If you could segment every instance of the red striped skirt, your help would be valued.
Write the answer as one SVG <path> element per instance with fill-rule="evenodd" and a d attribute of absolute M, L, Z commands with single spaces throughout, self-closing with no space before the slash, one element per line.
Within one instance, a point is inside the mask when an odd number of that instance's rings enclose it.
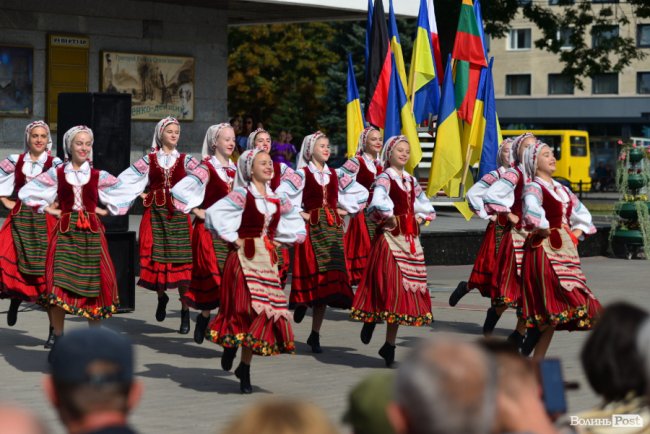
<path fill-rule="evenodd" d="M 323 304 L 338 308 L 349 309 L 352 303 L 353 295 L 346 268 L 343 246 L 343 234 L 342 227 L 332 227 L 328 226 L 324 213 L 316 225 L 306 224 L 307 236 L 304 243 L 294 245 L 294 256 L 292 282 L 290 297 L 290 307 L 303 304 L 311 307 L 315 305 Z M 323 241 L 312 241 L 316 238 Z"/>
<path fill-rule="evenodd" d="M 294 335 L 290 322 L 285 317 L 280 317 L 275 321 L 264 314 L 257 314 L 253 308 L 250 292 L 247 285 L 237 252 L 233 251 L 229 254 L 225 264 L 223 277 L 221 285 L 221 304 L 218 314 L 209 325 L 207 335 L 210 340 L 224 347 L 229 348 L 241 346 L 250 348 L 256 354 L 266 356 L 275 355 L 283 353 L 291 353 L 295 352 Z"/>
<path fill-rule="evenodd" d="M 520 306 L 522 294 L 521 277 L 517 269 L 521 266 L 521 261 L 518 266 L 517 262 L 522 260 L 523 245 L 516 248 L 512 233 L 515 230 L 506 228 L 503 234 L 496 259 L 496 264 L 495 271 L 492 275 L 490 295 L 492 306 L 498 307 L 505 306 L 517 309 Z"/>
<path fill-rule="evenodd" d="M 495 222 L 490 221 L 486 229 L 482 243 L 480 247 L 471 273 L 467 285 L 469 289 L 478 289 L 483 297 L 491 297 L 491 290 L 492 276 L 495 271 L 496 263 L 496 226 Z"/>
<path fill-rule="evenodd" d="M 190 285 L 188 290 L 181 296 L 181 300 L 192 308 L 202 310 L 211 310 L 219 307 L 221 278 L 223 269 L 229 250 L 228 244 L 221 238 L 213 238 L 212 234 L 205 227 L 204 221 L 200 219 L 195 219 L 192 235 L 192 250 L 193 260 Z"/>
<path fill-rule="evenodd" d="M 46 264 L 46 291 L 41 296 L 40 303 L 46 305 L 54 305 L 59 306 L 71 314 L 94 320 L 111 317 L 116 311 L 119 304 L 118 291 L 114 267 L 110 256 L 106 239 L 103 230 L 99 231 L 101 248 L 100 256 L 100 288 L 98 297 L 85 297 L 74 293 L 58 286 L 54 285 L 55 256 L 59 234 L 58 229 L 51 232 Z"/>
<path fill-rule="evenodd" d="M 422 326 L 431 323 L 432 319 L 431 299 L 428 291 L 413 291 L 404 289 L 402 273 L 386 239 L 383 234 L 377 234 L 374 238 L 368 261 L 368 265 L 354 297 L 351 315 L 352 319 L 367 322 L 375 322 L 384 320 L 390 323 L 397 323 L 401 325 Z"/>
<path fill-rule="evenodd" d="M 522 314 L 526 321 L 528 327 L 549 325 L 554 326 L 558 330 L 590 330 L 602 309 L 602 307 L 589 288 L 583 285 L 569 291 L 563 288 L 543 246 L 534 247 L 527 241 L 522 271 L 524 291 L 522 299 Z"/>
<path fill-rule="evenodd" d="M 137 284 L 142 287 L 154 291 L 174 289 L 186 290 L 190 285 L 192 274 L 192 263 L 163 263 L 157 262 L 152 260 L 153 238 L 153 232 L 151 224 L 151 208 L 147 208 L 144 213 L 141 222 L 139 234 L 140 273 L 140 277 Z M 192 242 L 191 237 L 191 221 L 189 216 L 186 216 L 187 220 L 187 224 L 190 231 L 190 237 L 187 241 L 189 245 Z"/>
<path fill-rule="evenodd" d="M 13 217 L 10 213 L 0 230 L 0 298 L 13 298 L 31 302 L 37 301 L 40 295 L 46 291 L 45 268 L 45 256 L 42 263 L 43 274 L 39 275 L 24 273 L 20 271 L 16 248 L 13 231 L 20 230 L 13 225 Z M 36 214 L 29 207 L 25 207 L 19 211 L 23 220 L 32 219 L 43 219 L 47 227 L 44 238 L 37 240 L 43 244 L 42 248 L 47 252 L 47 238 L 56 225 L 57 219 L 49 214 Z M 30 254 L 27 248 L 24 253 Z"/>
<path fill-rule="evenodd" d="M 371 239 L 364 212 L 360 212 L 350 219 L 347 230 L 344 236 L 345 257 L 351 285 L 356 287 L 360 282 L 362 277 L 367 263 L 371 245 Z"/>

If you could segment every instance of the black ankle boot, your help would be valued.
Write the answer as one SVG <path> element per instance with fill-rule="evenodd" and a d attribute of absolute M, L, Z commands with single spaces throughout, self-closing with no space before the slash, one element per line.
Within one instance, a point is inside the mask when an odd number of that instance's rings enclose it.
<path fill-rule="evenodd" d="M 508 336 L 507 341 L 513 345 L 517 350 L 521 350 L 520 349 L 524 340 L 524 335 L 520 334 L 517 330 L 515 330 Z"/>
<path fill-rule="evenodd" d="M 184 335 L 189 333 L 190 331 L 190 314 L 189 309 L 185 309 L 187 310 L 181 310 L 181 324 L 179 330 L 179 334 L 183 334 Z"/>
<path fill-rule="evenodd" d="M 396 345 L 392 345 L 387 342 L 381 347 L 378 353 L 384 360 L 387 367 L 391 367 L 394 362 Z"/>
<path fill-rule="evenodd" d="M 299 305 L 294 309 L 294 313 L 293 317 L 295 323 L 301 323 L 305 315 L 307 310 L 307 306 L 305 305 Z"/>
<path fill-rule="evenodd" d="M 240 390 L 242 394 L 252 394 L 252 388 L 250 374 L 250 365 L 247 365 L 242 362 L 235 371 L 235 374 L 238 379 L 240 379 Z"/>
<path fill-rule="evenodd" d="M 199 313 L 196 318 L 196 324 L 194 332 L 194 340 L 197 344 L 201 344 L 204 340 L 207 328 L 209 322 L 210 316 L 206 317 Z"/>
<path fill-rule="evenodd" d="M 375 322 L 365 322 L 361 330 L 360 336 L 362 343 L 367 344 L 370 342 L 375 328 L 376 324 Z"/>
<path fill-rule="evenodd" d="M 163 295 L 158 297 L 158 302 L 155 317 L 158 322 L 161 322 L 165 320 L 166 316 L 166 307 L 169 301 L 169 297 L 165 294 L 163 292 Z"/>
<path fill-rule="evenodd" d="M 463 297 L 469 292 L 466 281 L 461 281 L 457 286 L 450 296 L 449 301 L 448 301 L 450 306 L 455 306 L 460 300 Z"/>
<path fill-rule="evenodd" d="M 16 324 L 17 320 L 18 309 L 22 301 L 23 300 L 17 299 L 11 299 L 9 310 L 7 316 L 7 322 L 8 326 L 13 326 Z"/>
<path fill-rule="evenodd" d="M 222 352 L 221 363 L 222 369 L 229 372 L 232 367 L 234 359 L 236 355 L 238 347 L 224 347 Z"/>
<path fill-rule="evenodd" d="M 492 334 L 501 315 L 498 314 L 495 307 L 490 307 L 487 311 L 486 318 L 483 327 L 483 334 L 487 336 L 488 335 Z"/>
<path fill-rule="evenodd" d="M 528 328 L 525 336 L 521 345 L 521 354 L 526 357 L 530 355 L 533 351 L 539 340 L 541 336 L 541 332 L 537 326 L 532 328 Z"/>
<path fill-rule="evenodd" d="M 47 359 L 50 364 L 55 360 L 55 351 L 58 340 L 60 340 L 63 335 L 57 336 L 53 334 L 53 342 L 50 350 L 48 354 L 48 358 Z"/>
<path fill-rule="evenodd" d="M 45 349 L 51 349 L 54 343 L 54 331 L 52 326 L 50 326 L 49 329 L 49 334 L 44 346 Z"/>
<path fill-rule="evenodd" d="M 307 341 L 307 344 L 310 345 L 313 353 L 322 353 L 323 351 L 320 344 L 320 337 L 318 332 L 312 331 Z"/>

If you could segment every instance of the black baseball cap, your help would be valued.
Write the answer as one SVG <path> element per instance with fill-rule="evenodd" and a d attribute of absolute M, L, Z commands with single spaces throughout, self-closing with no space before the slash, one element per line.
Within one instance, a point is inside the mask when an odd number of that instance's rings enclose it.
<path fill-rule="evenodd" d="M 55 383 L 76 384 L 104 384 L 115 383 L 130 384 L 133 379 L 133 369 L 134 359 L 132 345 L 125 337 L 111 330 L 100 327 L 93 327 L 71 331 L 58 339 L 53 350 L 53 359 L 51 363 L 51 375 Z M 91 369 L 94 362 L 104 362 L 110 364 L 108 369 Z"/>

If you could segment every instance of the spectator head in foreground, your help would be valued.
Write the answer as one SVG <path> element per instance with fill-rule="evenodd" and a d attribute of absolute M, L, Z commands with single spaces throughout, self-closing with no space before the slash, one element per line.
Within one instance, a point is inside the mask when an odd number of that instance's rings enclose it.
<path fill-rule="evenodd" d="M 34 413 L 23 408 L 10 404 L 0 403 L 0 434 L 46 434 L 47 432 L 46 428 Z"/>
<path fill-rule="evenodd" d="M 394 371 L 374 373 L 366 377 L 351 390 L 348 396 L 348 407 L 346 412 L 342 420 L 352 426 L 353 434 L 395 434 L 388 419 L 387 409 L 393 394 L 395 379 Z"/>
<path fill-rule="evenodd" d="M 57 411 L 62 422 L 70 434 L 88 433 L 110 427 L 123 428 L 120 432 L 132 432 L 127 427 L 127 416 L 140 400 L 142 389 L 141 383 L 133 379 L 134 359 L 132 346 L 127 339 L 117 333 L 104 328 L 94 327 L 70 332 L 61 338 L 54 350 L 56 354 L 52 363 L 50 375 L 45 378 L 44 385 L 46 395 Z"/>

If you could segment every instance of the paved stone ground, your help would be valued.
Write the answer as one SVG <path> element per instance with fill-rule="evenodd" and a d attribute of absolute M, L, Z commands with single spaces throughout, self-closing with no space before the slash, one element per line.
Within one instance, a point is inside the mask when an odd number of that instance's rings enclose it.
<path fill-rule="evenodd" d="M 360 325 L 349 320 L 346 312 L 329 310 L 322 332 L 323 355 L 312 355 L 304 342 L 309 334 L 311 317 L 307 316 L 302 324 L 296 325 L 297 354 L 254 359 L 252 370 L 254 395 L 244 396 L 239 394 L 238 381 L 231 372 L 222 372 L 219 365 L 220 347 L 208 342 L 200 346 L 193 343 L 191 335 L 183 336 L 176 333 L 179 322 L 179 305 L 175 300 L 170 303 L 167 321 L 158 324 L 154 319 L 155 295 L 138 288 L 135 312 L 115 316 L 104 324 L 131 336 L 136 346 L 137 374 L 146 387 L 143 401 L 132 417 L 133 424 L 143 433 L 177 433 L 190 431 L 195 434 L 215 433 L 237 412 L 259 399 L 274 395 L 291 396 L 311 400 L 326 410 L 332 420 L 339 423 L 346 405 L 346 393 L 358 380 L 368 373 L 385 369 L 377 352 L 383 341 L 384 326 L 378 326 L 373 342 L 366 346 L 359 341 Z M 0 400 L 12 400 L 38 411 L 57 434 L 63 432 L 54 412 L 43 397 L 41 383 L 46 367 L 46 351 L 42 346 L 47 333 L 47 317 L 44 312 L 27 306 L 19 316 L 17 325 L 11 329 L 5 326 L 4 313 L 8 307 L 8 300 L 0 303 L 0 379 Z M 437 266 L 428 268 L 429 282 L 433 297 L 435 321 L 431 327 L 417 328 L 401 327 L 398 339 L 397 359 L 398 363 L 419 340 L 445 332 L 464 340 L 473 340 L 479 336 L 488 302 L 475 293 L 468 294 L 457 308 L 447 306 L 448 296 L 459 280 L 467 278 L 471 266 Z M 626 300 L 641 306 L 650 307 L 650 268 L 646 261 L 630 261 L 597 257 L 584 259 L 584 268 L 593 290 L 604 304 L 617 300 Z M 587 333 L 558 332 L 554 338 L 549 355 L 561 358 L 566 379 L 580 382 L 580 390 L 567 393 L 571 412 L 594 406 L 597 401 L 581 372 L 578 354 Z M 515 323 L 514 313 L 505 313 L 498 326 L 497 334 L 506 337 Z M 70 318 L 65 321 L 67 330 L 86 326 L 83 320 Z"/>

